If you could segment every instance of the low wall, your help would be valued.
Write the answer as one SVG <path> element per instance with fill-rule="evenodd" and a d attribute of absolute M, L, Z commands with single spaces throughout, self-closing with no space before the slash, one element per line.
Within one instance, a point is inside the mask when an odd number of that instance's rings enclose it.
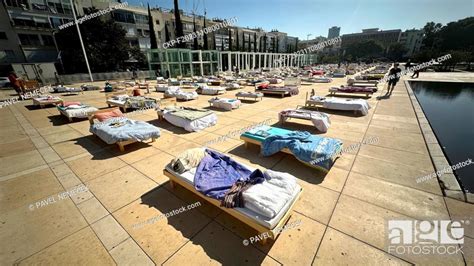
<path fill-rule="evenodd" d="M 133 72 L 118 72 L 96 73 L 92 73 L 92 76 L 95 82 L 96 81 L 114 80 L 119 79 L 132 79 Z M 89 74 L 85 73 L 80 73 L 82 74 L 60 75 L 61 81 L 66 84 L 78 83 L 83 82 L 90 82 Z M 154 71 L 137 71 L 138 79 L 155 78 L 155 74 Z"/>

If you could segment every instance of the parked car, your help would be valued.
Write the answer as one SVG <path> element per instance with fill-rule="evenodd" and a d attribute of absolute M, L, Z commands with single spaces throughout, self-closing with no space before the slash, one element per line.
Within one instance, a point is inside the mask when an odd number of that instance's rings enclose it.
<path fill-rule="evenodd" d="M 7 87 L 11 86 L 10 85 L 10 83 L 8 77 L 0 77 L 0 88 Z"/>

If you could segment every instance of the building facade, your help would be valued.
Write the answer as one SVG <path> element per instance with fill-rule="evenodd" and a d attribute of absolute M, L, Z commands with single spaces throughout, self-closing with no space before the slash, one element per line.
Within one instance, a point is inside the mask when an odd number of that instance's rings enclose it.
<path fill-rule="evenodd" d="M 401 35 L 402 31 L 400 29 L 390 30 L 380 30 L 377 28 L 372 28 L 370 29 L 363 29 L 361 33 L 345 34 L 341 36 L 342 40 L 341 47 L 346 47 L 353 43 L 364 41 L 372 40 L 377 42 L 383 46 L 386 50 L 390 44 L 399 42 Z"/>
<path fill-rule="evenodd" d="M 400 39 L 400 43 L 402 43 L 407 50 L 405 54 L 406 57 L 409 57 L 417 53 L 420 49 L 421 48 L 424 34 L 423 30 L 422 30 L 410 29 L 412 30 L 407 30 L 402 33 Z"/>
<path fill-rule="evenodd" d="M 58 26 L 73 20 L 72 15 L 72 8 L 69 1 L 61 0 L 50 0 L 46 1 L 40 0 L 3 0 L 0 9 L 0 37 L 7 35 L 6 44 L 1 46 L 0 61 L 3 64 L 18 63 L 29 62 L 27 63 L 50 62 L 55 61 L 58 56 L 58 51 L 54 36 L 55 30 Z"/>
<path fill-rule="evenodd" d="M 335 38 L 340 36 L 340 30 L 341 28 L 336 26 L 332 26 L 334 27 L 329 28 L 328 33 L 328 39 L 330 39 Z"/>

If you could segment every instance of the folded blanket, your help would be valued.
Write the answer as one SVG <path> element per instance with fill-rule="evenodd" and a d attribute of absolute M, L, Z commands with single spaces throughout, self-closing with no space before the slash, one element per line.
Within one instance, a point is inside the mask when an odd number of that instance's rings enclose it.
<path fill-rule="evenodd" d="M 264 172 L 265 181 L 261 183 L 252 185 L 246 190 L 242 194 L 244 202 L 244 207 L 264 216 L 270 218 L 275 217 L 292 197 L 294 191 L 297 187 L 296 178 L 290 174 L 286 173 L 269 170 Z"/>
<path fill-rule="evenodd" d="M 311 120 L 313 124 L 319 131 L 323 132 L 327 132 L 328 129 L 331 123 L 330 122 L 329 115 L 328 115 L 324 113 L 310 110 L 300 109 L 288 109 L 281 111 L 279 114 L 279 121 L 282 122 L 286 121 L 289 118 L 298 118 L 302 119 Z"/>

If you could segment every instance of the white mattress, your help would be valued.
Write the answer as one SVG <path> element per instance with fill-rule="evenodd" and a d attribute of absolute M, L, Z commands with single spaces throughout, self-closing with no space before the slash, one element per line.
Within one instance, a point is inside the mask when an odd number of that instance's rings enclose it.
<path fill-rule="evenodd" d="M 170 86 L 165 90 L 164 95 L 166 97 L 175 97 L 180 100 L 189 100 L 196 99 L 198 98 L 198 94 L 195 92 L 194 91 L 190 92 L 186 92 L 181 90 L 180 87 L 174 86 Z"/>
<path fill-rule="evenodd" d="M 87 106 L 87 107 L 75 109 L 69 109 L 63 110 L 59 109 L 60 113 L 69 118 L 87 118 L 89 113 L 90 113 L 94 112 L 98 110 L 97 108 L 91 106 Z"/>
<path fill-rule="evenodd" d="M 297 184 L 296 188 L 293 192 L 292 196 L 292 200 L 288 201 L 280 211 L 277 215 L 272 218 L 271 219 L 260 215 L 253 211 L 246 208 L 232 208 L 235 210 L 255 221 L 261 225 L 269 229 L 273 229 L 288 211 L 290 207 L 297 198 L 298 193 L 301 191 L 301 187 Z M 166 168 L 170 173 L 193 186 L 194 186 L 194 177 L 196 168 L 191 169 L 181 174 L 174 172 L 168 164 Z M 253 171 L 255 169 L 251 167 L 246 165 L 245 165 L 249 170 Z"/>
<path fill-rule="evenodd" d="M 191 121 L 181 117 L 174 115 L 173 113 L 164 111 L 163 116 L 163 118 L 173 125 L 184 128 L 187 131 L 191 132 L 195 131 L 199 131 L 214 125 L 217 123 L 217 116 L 214 112 L 208 115 L 198 119 Z"/>
<path fill-rule="evenodd" d="M 363 115 L 367 115 L 368 111 L 371 107 L 367 101 L 362 99 L 353 99 L 337 98 L 333 97 L 321 99 L 311 97 L 311 99 L 307 102 L 321 104 L 323 108 L 335 110 L 354 111 L 360 111 Z"/>
<path fill-rule="evenodd" d="M 219 108 L 230 111 L 230 110 L 238 108 L 241 106 L 241 102 L 240 100 L 225 98 L 213 98 L 208 101 L 208 102 L 212 104 L 214 107 Z"/>
<path fill-rule="evenodd" d="M 157 92 L 164 92 L 169 88 L 171 88 L 173 90 L 179 89 L 179 87 L 177 86 L 170 86 L 163 84 L 158 84 L 155 88 Z"/>
<path fill-rule="evenodd" d="M 213 95 L 225 93 L 226 89 L 223 87 L 210 87 L 204 86 L 202 87 L 201 88 L 201 93 L 205 95 Z"/>

